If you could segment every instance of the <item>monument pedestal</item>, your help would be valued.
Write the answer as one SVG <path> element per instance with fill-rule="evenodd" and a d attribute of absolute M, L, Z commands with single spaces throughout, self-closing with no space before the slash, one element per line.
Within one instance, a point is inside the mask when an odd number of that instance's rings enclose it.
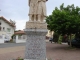
<path fill-rule="evenodd" d="M 35 22 L 31 23 L 33 22 L 29 22 L 25 25 L 27 25 L 25 31 L 27 36 L 26 45 L 25 55 L 25 59 L 23 60 L 46 60 L 46 44 L 45 37 L 47 33 L 47 25 L 43 23 L 35 23 L 37 22 L 33 23 Z"/>

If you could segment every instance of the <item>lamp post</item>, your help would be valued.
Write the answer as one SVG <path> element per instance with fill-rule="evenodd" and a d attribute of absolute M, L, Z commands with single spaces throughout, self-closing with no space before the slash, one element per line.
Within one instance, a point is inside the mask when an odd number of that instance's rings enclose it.
<path fill-rule="evenodd" d="M 72 44 L 71 43 L 71 33 L 70 36 L 70 48 Z M 69 8 L 70 12 L 70 14 L 71 16 L 72 8 Z"/>

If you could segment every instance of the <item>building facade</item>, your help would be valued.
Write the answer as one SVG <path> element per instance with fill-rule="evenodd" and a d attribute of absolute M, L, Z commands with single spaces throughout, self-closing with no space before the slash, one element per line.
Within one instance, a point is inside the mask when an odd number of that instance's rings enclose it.
<path fill-rule="evenodd" d="M 25 43 L 27 38 L 27 37 L 24 31 L 22 30 L 20 30 L 14 33 L 13 42 L 18 43 Z"/>
<path fill-rule="evenodd" d="M 12 21 L 11 19 L 9 22 L 8 20 L 1 16 L 0 18 L 0 36 L 1 38 L 0 38 L 2 41 L 0 41 L 0 43 L 4 43 L 6 41 L 11 39 L 11 37 L 14 34 L 15 28 L 17 27 L 15 26 L 15 22 Z M 3 41 L 3 42 L 2 42 Z"/>

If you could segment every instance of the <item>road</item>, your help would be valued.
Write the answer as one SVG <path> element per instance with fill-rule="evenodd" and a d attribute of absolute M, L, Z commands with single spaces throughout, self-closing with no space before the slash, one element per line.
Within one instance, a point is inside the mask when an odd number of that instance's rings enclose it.
<path fill-rule="evenodd" d="M 4 44 L 0 44 L 0 48 L 5 48 L 10 47 L 21 46 L 25 46 L 27 44 L 23 43 L 2 43 Z"/>
<path fill-rule="evenodd" d="M 0 48 L 4 48 L 11 47 L 23 46 L 26 46 L 26 43 L 2 43 L 1 45 L 0 43 Z M 46 42 L 49 42 L 47 39 Z"/>
<path fill-rule="evenodd" d="M 46 45 L 46 53 L 48 60 L 80 60 L 80 49 L 78 48 L 76 48 L 70 49 L 68 45 L 66 44 L 60 44 L 47 42 Z M 0 44 L 0 48 L 1 46 L 0 51 L 0 60 L 8 60 L 15 59 L 19 57 L 20 57 L 24 58 L 25 54 L 25 45 L 24 47 L 25 43 L 18 43 L 20 44 L 13 43 L 9 43 L 7 44 Z M 8 47 L 9 48 L 4 48 L 4 47 Z M 14 47 L 12 47 L 13 44 Z M 7 46 L 4 46 L 5 45 Z"/>

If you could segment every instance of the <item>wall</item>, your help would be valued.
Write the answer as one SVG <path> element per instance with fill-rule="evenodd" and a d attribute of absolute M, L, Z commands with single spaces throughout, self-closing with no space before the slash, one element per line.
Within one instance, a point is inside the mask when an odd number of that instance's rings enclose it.
<path fill-rule="evenodd" d="M 0 19 L 1 25 L 1 27 L 5 27 L 5 31 L 1 30 L 3 31 L 0 31 L 0 34 L 4 35 L 2 34 L 6 35 L 5 34 L 9 35 L 9 38 L 11 38 L 11 37 L 14 33 L 14 27 L 11 26 L 3 20 Z M 7 28 L 10 28 L 11 30 L 9 33 L 7 30 Z"/>
<path fill-rule="evenodd" d="M 52 31 L 48 30 L 48 32 L 46 36 L 49 37 L 53 37 L 54 31 Z"/>
<path fill-rule="evenodd" d="M 0 43 L 4 43 L 4 36 L 0 35 Z"/>
<path fill-rule="evenodd" d="M 26 36 L 24 40 L 23 37 L 25 35 L 20 36 L 22 37 L 20 39 L 18 35 L 17 34 L 15 38 L 13 38 L 13 41 L 16 43 L 25 43 L 26 41 Z"/>

